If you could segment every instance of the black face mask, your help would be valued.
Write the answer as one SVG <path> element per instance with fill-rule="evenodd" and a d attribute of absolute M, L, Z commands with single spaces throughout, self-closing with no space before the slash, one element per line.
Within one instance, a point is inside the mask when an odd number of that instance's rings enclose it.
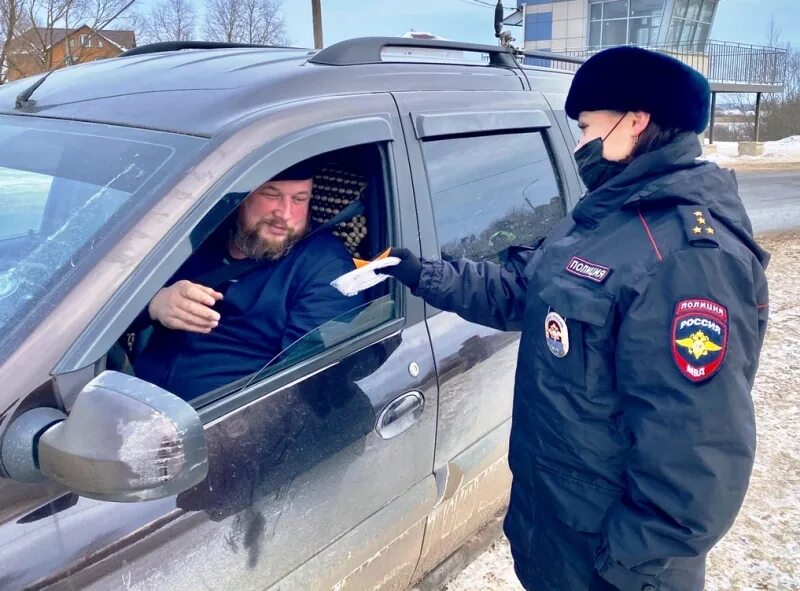
<path fill-rule="evenodd" d="M 625 114 L 605 137 L 592 140 L 580 148 L 574 155 L 580 176 L 588 190 L 592 192 L 625 170 L 628 162 L 614 162 L 603 158 L 603 141 L 610 136 L 625 116 Z"/>

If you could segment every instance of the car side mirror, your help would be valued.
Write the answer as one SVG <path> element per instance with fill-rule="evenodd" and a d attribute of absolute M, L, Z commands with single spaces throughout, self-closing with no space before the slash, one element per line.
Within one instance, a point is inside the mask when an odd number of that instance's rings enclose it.
<path fill-rule="evenodd" d="M 37 408 L 23 414 L 11 424 L 3 437 L 1 455 L 4 469 L 11 478 L 25 482 L 36 482 L 48 478 L 85 497 L 109 501 L 127 502 L 157 499 L 177 494 L 202 482 L 208 473 L 208 458 L 202 422 L 194 409 L 187 402 L 152 384 L 118 372 L 106 371 L 87 384 L 76 398 L 69 416 L 51 408 Z"/>

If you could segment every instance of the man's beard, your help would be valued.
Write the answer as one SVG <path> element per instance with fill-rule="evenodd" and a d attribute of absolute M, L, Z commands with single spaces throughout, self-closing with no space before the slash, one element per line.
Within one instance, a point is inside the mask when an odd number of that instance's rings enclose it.
<path fill-rule="evenodd" d="M 261 229 L 270 224 L 265 220 L 259 221 L 251 230 L 244 227 L 241 218 L 237 223 L 232 237 L 233 243 L 247 258 L 259 261 L 276 261 L 286 256 L 291 249 L 307 232 L 307 225 L 299 230 L 288 228 L 285 238 L 279 242 L 277 240 L 273 242 L 263 239 L 260 234 Z"/>

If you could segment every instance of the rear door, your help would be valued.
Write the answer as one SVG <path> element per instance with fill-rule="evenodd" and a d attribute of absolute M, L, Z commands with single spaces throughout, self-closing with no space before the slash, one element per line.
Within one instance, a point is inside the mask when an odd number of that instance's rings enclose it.
<path fill-rule="evenodd" d="M 445 92 L 396 94 L 402 116 L 419 204 L 424 256 L 434 258 L 500 262 L 500 253 L 511 245 L 535 246 L 566 213 L 563 184 L 564 140 L 543 96 L 532 92 Z M 426 314 L 440 381 L 439 415 L 435 459 L 435 471 L 441 495 L 429 521 L 418 575 L 426 572 L 451 553 L 474 531 L 505 505 L 510 481 L 506 460 L 519 334 L 505 333 L 466 322 L 454 314 L 427 307 Z"/>

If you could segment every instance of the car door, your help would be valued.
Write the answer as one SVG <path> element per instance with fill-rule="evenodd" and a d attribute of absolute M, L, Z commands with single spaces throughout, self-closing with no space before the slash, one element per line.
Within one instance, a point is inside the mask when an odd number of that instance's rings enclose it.
<path fill-rule="evenodd" d="M 446 92 L 434 94 L 404 93 L 395 95 L 403 118 L 420 211 L 424 256 L 434 259 L 468 259 L 499 263 L 503 251 L 511 245 L 534 246 L 566 213 L 562 175 L 563 139 L 544 98 L 536 93 L 522 92 Z M 429 521 L 418 574 L 425 573 L 453 552 L 467 537 L 506 505 L 510 479 L 506 461 L 519 334 L 505 333 L 467 322 L 455 315 L 428 307 L 426 314 L 439 375 L 440 395 L 434 471 L 444 493 Z"/>
<path fill-rule="evenodd" d="M 76 497 L 67 491 L 55 491 L 34 517 L 2 524 L 8 543 L 1 547 L 9 588 L 98 589 L 402 589 L 410 582 L 420 551 L 427 514 L 436 499 L 436 486 L 432 473 L 437 398 L 436 375 L 422 304 L 393 283 L 388 293 L 305 336 L 247 386 L 225 396 L 208 398 L 198 403 L 209 452 L 209 475 L 203 483 L 177 496 L 126 505 Z M 53 371 L 66 409 L 116 338 L 191 252 L 197 234 L 228 196 L 245 193 L 274 174 L 307 157 L 357 144 L 374 143 L 383 149 L 387 221 L 392 242 L 420 251 L 413 200 L 399 198 L 412 192 L 397 110 L 390 96 L 375 94 L 287 106 L 234 132 L 208 159 L 218 170 L 225 159 L 238 158 L 205 194 L 170 193 L 158 204 L 161 212 L 177 207 L 186 212 L 144 256 L 134 272 L 107 297 Z M 44 565 L 35 556 L 35 549 L 56 538 L 59 542 Z M 201 166 L 191 172 L 192 178 L 208 180 Z"/>

